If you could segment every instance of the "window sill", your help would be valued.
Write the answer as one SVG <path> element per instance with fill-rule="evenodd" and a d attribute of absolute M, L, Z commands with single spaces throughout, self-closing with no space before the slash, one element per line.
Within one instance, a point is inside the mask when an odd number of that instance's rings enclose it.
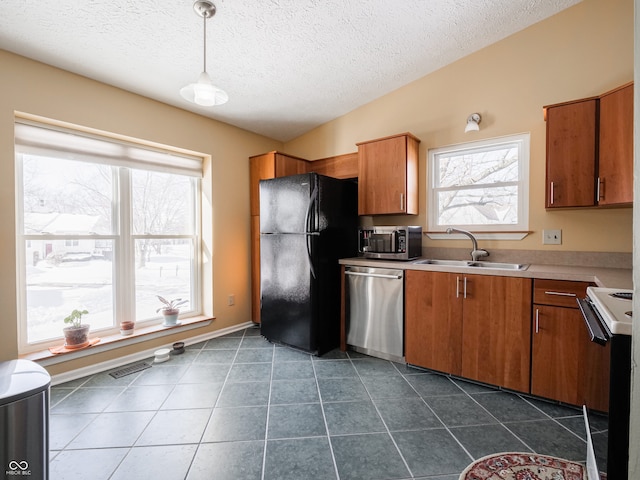
<path fill-rule="evenodd" d="M 136 329 L 132 335 L 124 336 L 117 334 L 100 337 L 99 343 L 89 347 L 74 351 L 54 354 L 48 349 L 18 356 L 20 358 L 35 361 L 44 366 L 52 365 L 70 360 L 79 358 L 154 339 L 206 326 L 210 324 L 216 317 L 202 316 L 180 319 L 181 323 L 175 326 L 165 327 L 161 325 L 154 325 Z M 90 335 L 91 338 L 97 335 Z"/>
<path fill-rule="evenodd" d="M 481 240 L 513 240 L 520 241 L 533 232 L 525 231 L 520 231 L 508 232 L 472 232 L 476 239 Z M 433 231 L 423 233 L 431 239 L 438 240 L 457 240 L 468 239 L 466 235 L 456 233 L 448 234 L 445 232 L 440 232 Z"/>

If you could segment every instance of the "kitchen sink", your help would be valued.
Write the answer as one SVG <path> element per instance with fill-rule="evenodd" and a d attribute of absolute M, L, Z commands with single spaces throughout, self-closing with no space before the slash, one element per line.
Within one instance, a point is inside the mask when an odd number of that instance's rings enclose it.
<path fill-rule="evenodd" d="M 475 261 L 477 262 L 462 260 L 452 260 L 430 259 L 423 259 L 413 262 L 416 264 L 427 264 L 441 266 L 471 267 L 475 268 L 484 269 L 520 270 L 521 271 L 527 269 L 529 265 L 527 264 L 494 262 L 484 261 Z"/>

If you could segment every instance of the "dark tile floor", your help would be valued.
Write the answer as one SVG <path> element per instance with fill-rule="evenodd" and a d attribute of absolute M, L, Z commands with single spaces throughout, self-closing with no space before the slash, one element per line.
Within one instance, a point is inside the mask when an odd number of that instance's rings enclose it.
<path fill-rule="evenodd" d="M 105 372 L 53 387 L 51 394 L 50 438 L 51 446 L 51 480 L 83 479 L 230 480 L 410 479 L 454 480 L 472 460 L 491 453 L 505 451 L 531 451 L 583 462 L 587 451 L 580 411 L 354 353 L 332 352 L 320 358 L 266 342 L 255 327 L 239 332 L 188 347 L 184 355 L 172 356 L 170 361 L 116 380 Z M 606 442 L 606 419 L 597 416 L 591 423 L 600 459 Z"/>

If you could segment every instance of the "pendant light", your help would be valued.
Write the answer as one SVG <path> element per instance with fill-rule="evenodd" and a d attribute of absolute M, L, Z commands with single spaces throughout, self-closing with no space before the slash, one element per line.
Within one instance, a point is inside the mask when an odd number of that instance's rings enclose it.
<path fill-rule="evenodd" d="M 199 76 L 196 82 L 183 87 L 180 91 L 181 96 L 190 102 L 203 106 L 212 106 L 224 104 L 228 101 L 228 95 L 222 90 L 213 85 L 211 79 L 206 70 L 206 29 L 207 19 L 213 17 L 216 12 L 216 8 L 214 4 L 207 0 L 199 0 L 194 3 L 193 7 L 196 13 L 203 18 L 204 26 L 204 67 L 203 71 Z"/>

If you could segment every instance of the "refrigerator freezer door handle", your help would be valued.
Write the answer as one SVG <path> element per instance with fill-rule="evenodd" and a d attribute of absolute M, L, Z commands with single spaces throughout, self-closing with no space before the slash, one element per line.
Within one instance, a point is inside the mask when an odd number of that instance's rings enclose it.
<path fill-rule="evenodd" d="M 305 217 L 305 233 L 309 233 L 317 231 L 317 227 L 315 224 L 315 216 L 313 213 L 313 208 L 316 203 L 318 199 L 318 189 L 317 185 L 315 185 L 310 197 L 309 202 L 307 206 Z"/>

